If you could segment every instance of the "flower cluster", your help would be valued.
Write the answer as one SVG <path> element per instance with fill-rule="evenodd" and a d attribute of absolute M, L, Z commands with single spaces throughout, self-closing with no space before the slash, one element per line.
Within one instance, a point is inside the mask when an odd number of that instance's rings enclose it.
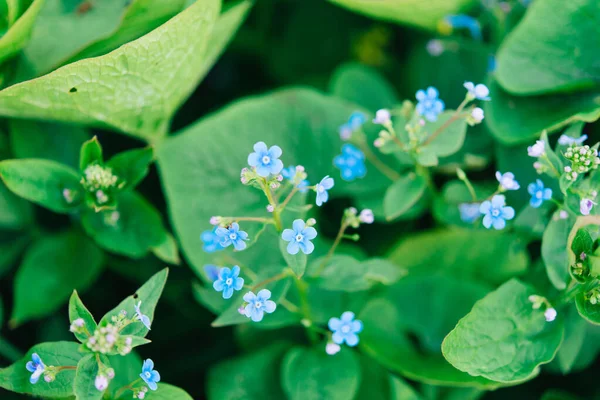
<path fill-rule="evenodd" d="M 366 115 L 358 111 L 351 114 L 347 122 L 339 127 L 339 134 L 341 139 L 345 141 L 350 139 L 352 137 L 353 133 L 361 129 L 363 125 L 367 120 Z"/>
<path fill-rule="evenodd" d="M 98 164 L 93 164 L 86 167 L 84 171 L 84 175 L 81 181 L 84 188 L 95 196 L 96 203 L 100 205 L 110 202 L 109 195 L 110 191 L 117 186 L 118 177 L 113 174 L 111 168 L 102 166 Z"/>
<path fill-rule="evenodd" d="M 92 335 L 86 340 L 86 345 L 91 351 L 106 354 L 115 351 L 121 355 L 125 355 L 132 351 L 132 340 L 131 336 L 126 336 L 120 335 L 118 327 L 110 323 L 105 326 L 97 328 Z"/>
<path fill-rule="evenodd" d="M 425 90 L 419 90 L 416 94 L 416 98 L 418 102 L 416 106 L 416 110 L 418 114 L 425 117 L 428 121 L 433 122 L 437 121 L 438 115 L 442 113 L 445 109 L 445 105 L 443 101 L 439 97 L 439 93 L 437 89 L 433 87 L 429 87 Z"/>
<path fill-rule="evenodd" d="M 600 157 L 598 157 L 598 150 L 595 148 L 591 148 L 587 145 L 582 146 L 572 146 L 568 148 L 564 154 L 564 157 L 571 162 L 571 166 L 565 166 L 564 169 L 567 180 L 576 180 L 579 175 L 584 174 L 592 170 L 597 169 L 600 164 Z"/>
<path fill-rule="evenodd" d="M 346 181 L 351 181 L 362 178 L 366 175 L 367 171 L 365 163 L 365 154 L 355 146 L 350 144 L 344 144 L 342 147 L 342 153 L 334 158 L 334 165 L 340 170 L 342 179 Z"/>

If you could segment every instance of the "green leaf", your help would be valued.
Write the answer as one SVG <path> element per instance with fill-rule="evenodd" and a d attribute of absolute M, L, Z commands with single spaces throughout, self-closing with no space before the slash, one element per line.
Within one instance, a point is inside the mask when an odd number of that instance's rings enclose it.
<path fill-rule="evenodd" d="M 360 334 L 360 348 L 393 372 L 414 380 L 429 384 L 458 387 L 474 387 L 490 389 L 496 388 L 502 385 L 481 377 L 473 377 L 452 367 L 442 356 L 440 349 L 443 338 L 454 326 L 459 319 L 469 311 L 475 301 L 483 297 L 487 291 L 485 286 L 444 275 L 439 276 L 434 280 L 427 276 L 413 277 L 409 275 L 398 282 L 379 297 L 371 299 L 361 311 L 358 319 L 362 320 L 365 328 Z"/>
<path fill-rule="evenodd" d="M 152 392 L 151 400 L 193 400 L 193 398 L 184 390 L 178 387 L 166 383 L 158 383 L 158 388 L 156 392 Z M 128 396 L 121 396 L 120 399 L 127 399 L 131 398 L 131 394 L 127 392 Z"/>
<path fill-rule="evenodd" d="M 304 274 L 307 264 L 307 255 L 300 251 L 294 255 L 288 253 L 287 248 L 288 243 L 289 243 L 280 238 L 279 245 L 280 251 L 287 264 L 298 278 L 301 278 Z"/>
<path fill-rule="evenodd" d="M 181 261 L 179 255 L 179 250 L 177 242 L 171 234 L 167 232 L 164 236 L 164 240 L 158 245 L 152 248 L 152 251 L 155 256 L 161 260 L 167 263 L 175 265 L 179 265 Z"/>
<path fill-rule="evenodd" d="M 153 160 L 153 149 L 150 147 L 140 149 L 136 149 L 120 153 L 109 160 L 106 164 L 106 166 L 110 167 L 119 180 L 119 187 L 123 190 L 133 188 L 139 184 L 148 173 L 150 165 Z"/>
<path fill-rule="evenodd" d="M 581 400 L 581 398 L 561 390 L 555 389 L 551 389 L 546 391 L 545 391 L 540 400 Z"/>
<path fill-rule="evenodd" d="M 0 182 L 0 227 L 12 230 L 20 230 L 27 227 L 32 223 L 34 218 L 31 204 L 11 192 L 1 180 Z"/>
<path fill-rule="evenodd" d="M 16 194 L 28 200 L 59 213 L 69 213 L 75 211 L 79 206 L 83 197 L 83 190 L 80 184 L 80 175 L 71 168 L 53 161 L 37 159 L 27 159 L 25 160 L 7 160 L 0 162 L 0 176 L 8 188 Z M 64 195 L 65 190 L 70 190 L 73 201 L 69 203 Z"/>
<path fill-rule="evenodd" d="M 141 302 L 140 310 L 144 315 L 148 316 L 151 322 L 153 321 L 155 309 L 165 286 L 168 274 L 168 268 L 165 268 L 151 277 L 147 282 L 136 291 L 134 295 L 129 296 L 116 307 L 105 315 L 97 325 L 104 326 L 110 322 L 112 317 L 118 315 L 123 309 L 131 316 L 135 311 L 134 306 Z M 141 322 L 131 324 L 124 328 L 121 333 L 125 335 L 130 335 L 144 337 L 148 334 L 148 330 Z"/>
<path fill-rule="evenodd" d="M 596 57 L 600 44 L 597 28 L 600 23 L 600 10 L 595 0 L 573 0 L 566 3 L 560 0 L 546 0 L 532 4 L 522 21 L 504 41 L 498 55 L 497 77 L 502 86 L 510 92 L 520 95 L 561 92 L 567 92 L 596 87 L 600 82 L 600 69 Z"/>
<path fill-rule="evenodd" d="M 0 37 L 0 63 L 11 57 L 21 50 L 26 45 L 30 38 L 33 27 L 37 20 L 37 17 L 41 9 L 44 4 L 45 0 L 34 0 L 31 4 L 20 18 L 16 22 L 4 35 Z"/>
<path fill-rule="evenodd" d="M 395 282 L 405 275 L 406 271 L 399 267 L 383 259 L 372 259 L 362 262 L 350 256 L 344 255 L 334 255 L 328 260 L 324 257 L 318 259 L 311 263 L 308 273 L 308 276 L 314 279 L 315 284 L 327 290 L 352 292 L 368 290 L 378 283 L 389 285 Z"/>
<path fill-rule="evenodd" d="M 198 270 L 219 254 L 210 255 L 203 251 L 198 238 L 202 231 L 211 229 L 208 221 L 212 215 L 237 215 L 263 217 L 269 217 L 264 209 L 264 195 L 257 190 L 239 183 L 240 168 L 246 166 L 248 154 L 256 142 L 263 141 L 269 145 L 277 144 L 284 151 L 281 159 L 285 165 L 304 165 L 311 181 L 316 181 L 326 175 L 333 176 L 337 183 L 330 193 L 332 198 L 345 195 L 360 196 L 379 193 L 390 184 L 388 180 L 368 164 L 368 178 L 347 183 L 338 178 L 340 173 L 332 164 L 333 158 L 339 154 L 342 143 L 336 132 L 338 128 L 356 108 L 340 100 L 306 89 L 288 89 L 261 96 L 242 100 L 195 124 L 157 146 L 157 156 L 160 174 L 167 198 L 171 220 L 183 251 L 190 263 Z M 236 258 L 245 263 L 261 265 L 279 264 L 283 262 L 280 252 L 264 250 L 278 247 L 279 235 L 272 235 L 269 229 L 261 237 L 258 244 L 236 254 Z M 259 224 L 242 223 L 242 228 L 253 240 L 260 228 Z M 190 188 L 201 181 L 204 189 L 200 192 Z"/>
<path fill-rule="evenodd" d="M 564 340 L 557 354 L 557 360 L 563 374 L 568 374 L 574 366 L 578 356 L 582 350 L 589 351 L 588 349 L 583 349 L 586 336 L 588 323 L 580 317 L 575 307 L 574 308 L 571 304 L 565 313 L 565 331 Z"/>
<path fill-rule="evenodd" d="M 93 137 L 93 138 L 85 142 L 82 146 L 80 152 L 80 156 L 79 169 L 83 172 L 89 165 L 94 164 L 103 164 L 103 153 L 102 148 L 96 136 Z"/>
<path fill-rule="evenodd" d="M 552 322 L 546 322 L 543 310 L 533 308 L 528 296 L 536 294 L 533 289 L 517 280 L 512 279 L 476 303 L 470 313 L 459 321 L 455 329 L 450 332 L 442 344 L 442 351 L 445 357 L 453 366 L 474 376 L 480 376 L 499 382 L 518 382 L 529 378 L 538 373 L 540 364 L 546 364 L 553 359 L 563 339 L 564 329 L 561 317 Z"/>
<path fill-rule="evenodd" d="M 360 383 L 360 365 L 353 352 L 348 349 L 344 349 L 334 356 L 327 355 L 324 351 L 310 348 L 294 347 L 286 355 L 282 364 L 282 384 L 289 400 L 320 399 L 342 400 L 354 398 Z"/>
<path fill-rule="evenodd" d="M 571 247 L 572 252 L 578 257 L 583 253 L 587 255 L 592 253 L 593 249 L 594 241 L 591 236 L 587 229 L 583 228 L 578 230 L 572 242 Z"/>
<path fill-rule="evenodd" d="M 459 209 L 460 204 L 467 203 L 473 203 L 474 201 L 470 192 L 465 184 L 459 180 L 454 180 L 446 183 L 443 187 L 441 192 L 441 196 L 435 196 L 433 204 L 433 215 L 440 223 L 457 225 L 465 227 L 472 227 L 474 223 L 469 223 L 462 221 Z M 476 195 L 476 199 L 484 199 L 490 197 L 497 188 L 497 183 L 483 183 L 485 184 L 472 183 Z"/>
<path fill-rule="evenodd" d="M 74 382 L 73 383 L 73 389 L 76 400 L 98 400 L 102 399 L 105 391 L 99 391 L 95 386 L 95 379 L 98 374 L 99 370 L 98 362 L 96 360 L 96 354 L 88 354 L 81 359 L 78 363 Z M 99 355 L 103 364 L 110 367 L 107 357 L 103 355 Z"/>
<path fill-rule="evenodd" d="M 421 198 L 425 192 L 427 185 L 426 179 L 420 175 L 413 173 L 409 173 L 391 184 L 386 192 L 384 199 L 384 210 L 387 220 L 391 221 L 401 216 L 413 207 Z"/>
<path fill-rule="evenodd" d="M 589 322 L 596 325 L 600 325 L 600 304 L 591 304 L 587 298 L 586 300 L 587 290 L 580 290 L 575 297 L 575 302 L 577 310 L 582 317 Z"/>
<path fill-rule="evenodd" d="M 11 320 L 12 325 L 16 325 L 32 319 L 45 316 L 58 309 L 69 297 L 73 289 L 86 290 L 99 277 L 103 263 L 103 255 L 100 249 L 87 237 L 78 232 L 68 232 L 42 238 L 32 245 L 27 252 L 15 278 L 15 303 Z"/>
<path fill-rule="evenodd" d="M 389 260 L 401 267 L 407 269 L 410 275 L 429 276 L 440 274 L 449 274 L 458 278 L 488 283 L 494 285 L 501 284 L 512 277 L 520 275 L 526 272 L 529 260 L 525 242 L 517 236 L 501 232 L 460 229 L 450 229 L 446 230 L 436 230 L 412 235 L 399 243 L 389 254 Z"/>
<path fill-rule="evenodd" d="M 567 283 L 570 278 L 569 271 L 569 264 L 567 250 L 567 243 L 570 230 L 573 222 L 570 218 L 564 219 L 560 218 L 557 211 L 554 215 L 543 234 L 541 249 L 542 256 L 549 278 L 553 285 L 559 290 L 563 290 L 567 287 Z"/>
<path fill-rule="evenodd" d="M 97 324 L 93 316 L 90 312 L 85 306 L 81 300 L 76 290 L 74 290 L 70 298 L 69 303 L 68 312 L 69 310 L 69 320 L 72 324 L 75 320 L 80 318 L 84 320 L 85 325 L 85 329 L 91 334 L 96 330 Z M 72 332 L 78 340 L 83 343 L 88 337 L 87 333 L 82 333 Z"/>
<path fill-rule="evenodd" d="M 366 15 L 373 18 L 402 24 L 406 24 L 433 31 L 437 29 L 439 21 L 448 15 L 460 13 L 473 4 L 473 0 L 432 0 L 425 3 L 419 0 L 383 0 L 375 2 L 368 0 L 329 0 L 332 2 L 355 12 Z"/>
<path fill-rule="evenodd" d="M 329 91 L 334 95 L 359 105 L 373 112 L 383 108 L 390 108 L 396 105 L 398 101 L 393 86 L 382 76 L 374 69 L 359 63 L 348 63 L 342 65 L 335 70 L 329 83 Z"/>
<path fill-rule="evenodd" d="M 485 122 L 493 136 L 499 141 L 507 145 L 532 142 L 539 137 L 542 131 L 554 132 L 575 121 L 594 122 L 600 115 L 600 91 L 594 90 L 573 94 L 534 96 L 513 96 L 501 89 L 497 82 L 491 81 L 488 85 L 490 92 L 490 96 L 493 100 L 484 104 Z"/>
<path fill-rule="evenodd" d="M 9 240 L 0 242 L 0 278 L 14 265 L 29 243 L 31 238 L 25 236 L 21 237 L 17 236 L 12 238 Z"/>
<path fill-rule="evenodd" d="M 82 357 L 78 351 L 79 345 L 74 342 L 66 342 L 54 342 L 44 343 L 33 346 L 21 360 L 4 369 L 0 369 L 0 387 L 10 391 L 42 397 L 57 398 L 73 396 L 73 387 L 72 383 L 75 377 L 75 370 L 67 370 L 57 374 L 55 381 L 48 383 L 44 382 L 42 377 L 39 383 L 34 385 L 29 382 L 31 374 L 26 368 L 27 362 L 31 361 L 31 357 L 32 353 L 37 353 L 43 361 L 45 365 L 64 366 L 70 366 L 75 367 Z"/>
<path fill-rule="evenodd" d="M 96 212 L 91 209 L 86 209 L 82 215 L 82 223 L 85 230 L 101 247 L 109 251 L 135 258 L 140 258 L 147 254 L 152 248 L 159 246 L 164 242 L 167 232 L 163 224 L 160 213 L 149 203 L 137 193 L 128 191 L 118 194 L 118 204 L 116 210 L 107 210 Z"/>
<path fill-rule="evenodd" d="M 12 86 L 0 92 L 0 115 L 24 118 L 54 120 L 110 128 L 147 140 L 153 140 L 166 134 L 172 115 L 192 92 L 207 70 L 204 64 L 211 33 L 219 12 L 220 0 L 206 0 L 197 2 L 160 27 L 139 39 L 129 43 L 104 56 L 85 60 L 65 66 L 41 78 Z"/>
<path fill-rule="evenodd" d="M 290 348 L 284 342 L 261 348 L 256 352 L 221 362 L 210 369 L 207 382 L 207 396 L 209 400 L 233 399 L 256 400 L 282 400 L 285 396 L 280 385 L 280 370 L 279 366 L 284 354 Z"/>
<path fill-rule="evenodd" d="M 459 151 L 462 147 L 466 137 L 467 128 L 467 124 L 464 118 L 459 119 L 452 122 L 444 128 L 444 125 L 454 116 L 455 110 L 448 110 L 439 115 L 437 121 L 426 124 L 426 131 L 432 136 L 439 129 L 444 129 L 427 145 L 422 147 L 421 151 L 440 157 L 447 157 Z"/>

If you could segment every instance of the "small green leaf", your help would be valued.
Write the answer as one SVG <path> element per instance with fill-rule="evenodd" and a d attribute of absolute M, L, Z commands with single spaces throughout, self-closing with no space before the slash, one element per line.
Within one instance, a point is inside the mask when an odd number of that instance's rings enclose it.
<path fill-rule="evenodd" d="M 593 304 L 586 298 L 587 292 L 586 290 L 580 290 L 575 297 L 575 304 L 580 315 L 586 320 L 591 323 L 596 325 L 600 325 L 600 304 Z"/>
<path fill-rule="evenodd" d="M 179 255 L 178 243 L 174 237 L 169 233 L 165 231 L 164 240 L 160 244 L 152 248 L 152 251 L 155 256 L 161 260 L 167 263 L 175 265 L 179 265 L 181 261 Z"/>
<path fill-rule="evenodd" d="M 128 191 L 119 194 L 117 199 L 118 203 L 116 210 L 107 210 L 96 212 L 91 209 L 86 209 L 82 215 L 82 224 L 86 232 L 103 248 L 109 251 L 135 258 L 140 258 L 147 254 L 152 248 L 159 246 L 163 243 L 167 232 L 163 224 L 160 213 L 149 203 L 145 199 L 135 192 Z"/>
<path fill-rule="evenodd" d="M 193 400 L 193 398 L 184 390 L 178 387 L 166 383 L 158 382 L 158 388 L 156 392 L 152 392 L 151 400 Z M 131 393 L 126 393 L 127 396 L 123 395 L 118 400 L 125 399 L 131 399 Z"/>
<path fill-rule="evenodd" d="M 557 360 L 563 374 L 568 374 L 574 366 L 580 352 L 581 351 L 590 351 L 583 348 L 587 331 L 588 324 L 585 319 L 581 318 L 576 308 L 569 304 L 569 308 L 565 312 L 565 333 L 564 340 L 557 354 Z"/>
<path fill-rule="evenodd" d="M 465 119 L 461 118 L 449 123 L 455 114 L 455 110 L 448 110 L 441 113 L 436 121 L 426 125 L 427 132 L 431 135 L 435 134 L 439 129 L 443 129 L 431 142 L 421 149 L 426 151 L 438 157 L 446 157 L 455 153 L 461 149 L 465 140 L 467 129 L 467 124 Z"/>
<path fill-rule="evenodd" d="M 10 28 L 4 35 L 0 37 L 0 63 L 11 57 L 21 50 L 26 45 L 30 38 L 31 34 L 33 28 L 40 10 L 44 4 L 45 0 L 34 0 L 20 18 Z"/>
<path fill-rule="evenodd" d="M 103 326 L 111 322 L 111 318 L 118 315 L 123 309 L 131 316 L 135 311 L 134 306 L 141 302 L 140 310 L 144 315 L 148 316 L 151 322 L 153 321 L 155 309 L 165 286 L 168 274 L 168 268 L 165 268 L 151 277 L 145 284 L 136 291 L 134 295 L 129 296 L 116 307 L 105 315 L 98 325 Z M 121 333 L 127 335 L 145 337 L 148 333 L 148 329 L 140 322 L 136 322 L 125 327 Z"/>
<path fill-rule="evenodd" d="M 441 348 L 444 356 L 453 366 L 474 376 L 480 376 L 499 382 L 518 382 L 529 378 L 536 374 L 540 365 L 550 362 L 554 357 L 563 339 L 564 329 L 562 318 L 547 323 L 542 309 L 533 309 L 528 297 L 537 293 L 533 289 L 517 280 L 512 279 L 476 303 L 470 313 L 460 320 L 455 328 L 445 338 Z"/>
<path fill-rule="evenodd" d="M 393 183 L 386 191 L 384 199 L 384 209 L 387 221 L 391 221 L 401 216 L 409 210 L 419 201 L 425 192 L 427 185 L 426 179 L 420 175 L 411 173 L 402 177 Z"/>
<path fill-rule="evenodd" d="M 74 382 L 73 383 L 73 389 L 76 400 L 102 400 L 105 391 L 99 391 L 95 386 L 95 379 L 99 371 L 99 367 L 96 358 L 96 354 L 88 354 L 81 359 L 78 363 Z M 110 368 L 109 361 L 105 355 L 99 355 L 103 364 Z"/>
<path fill-rule="evenodd" d="M 4 229 L 13 230 L 20 230 L 30 225 L 34 221 L 33 209 L 32 205 L 22 198 L 11 192 L 1 180 L 0 182 L 0 227 Z"/>
<path fill-rule="evenodd" d="M 90 312 L 85 306 L 81 300 L 76 290 L 74 290 L 69 301 L 69 305 L 68 309 L 69 313 L 69 319 L 72 324 L 75 320 L 80 318 L 84 320 L 85 325 L 84 326 L 86 330 L 89 334 L 93 334 L 97 327 L 97 324 L 93 316 Z M 75 336 L 79 341 L 83 343 L 88 338 L 88 334 L 82 333 L 73 332 Z"/>
<path fill-rule="evenodd" d="M 570 218 L 565 219 L 561 219 L 558 212 L 556 212 L 549 223 L 543 235 L 541 248 L 542 256 L 549 278 L 553 285 L 559 290 L 563 290 L 567 287 L 567 283 L 570 278 L 569 273 L 569 265 L 567 251 L 567 243 L 570 230 L 573 223 Z"/>
<path fill-rule="evenodd" d="M 306 269 L 307 263 L 307 255 L 300 251 L 296 255 L 289 254 L 287 250 L 287 245 L 290 243 L 281 239 L 279 241 L 279 246 L 281 253 L 287 264 L 292 270 L 296 275 L 299 279 L 303 276 Z"/>
<path fill-rule="evenodd" d="M 147 174 L 150 166 L 153 160 L 153 148 L 151 147 L 140 149 L 136 149 L 120 153 L 109 160 L 106 164 L 106 166 L 111 168 L 114 175 L 118 176 L 119 187 L 122 189 L 132 189 L 140 183 Z"/>
<path fill-rule="evenodd" d="M 103 164 L 103 151 L 101 146 L 96 136 L 93 137 L 93 138 L 83 143 L 80 152 L 80 158 L 79 167 L 82 172 L 91 164 Z"/>
<path fill-rule="evenodd" d="M 0 369 L 0 387 L 10 391 L 42 397 L 55 398 L 60 398 L 73 396 L 73 381 L 75 377 L 75 370 L 67 370 L 57 374 L 55 381 L 48 383 L 44 382 L 42 377 L 37 385 L 31 384 L 29 381 L 31 374 L 26 368 L 27 362 L 31 361 L 31 355 L 36 352 L 43 361 L 45 365 L 64 366 L 76 367 L 83 355 L 78 352 L 79 346 L 76 342 L 66 342 L 53 342 L 38 344 L 31 348 L 23 358 L 10 366 L 6 368 Z"/>
<path fill-rule="evenodd" d="M 321 399 L 342 400 L 354 398 L 360 384 L 360 365 L 353 352 L 348 349 L 344 349 L 334 356 L 327 355 L 324 351 L 310 348 L 294 347 L 287 353 L 282 363 L 282 384 L 289 400 Z"/>
<path fill-rule="evenodd" d="M 0 175 L 8 188 L 18 195 L 28 200 L 59 213 L 67 213 L 75 211 L 79 206 L 83 198 L 83 188 L 81 187 L 79 174 L 71 168 L 52 161 L 37 159 L 28 159 L 24 160 L 7 160 L 0 162 Z M 70 191 L 69 198 L 74 201 L 69 202 L 65 196 L 66 190 Z"/>
<path fill-rule="evenodd" d="M 15 278 L 15 304 L 11 320 L 12 325 L 17 325 L 29 320 L 45 316 L 59 308 L 69 297 L 73 289 L 86 290 L 96 279 L 99 275 L 104 262 L 101 250 L 87 237 L 78 232 L 68 232 L 41 238 L 29 248 Z"/>
<path fill-rule="evenodd" d="M 587 229 L 583 228 L 578 230 L 572 242 L 571 247 L 572 252 L 575 254 L 578 260 L 582 253 L 587 255 L 592 253 L 594 241 L 591 236 Z"/>

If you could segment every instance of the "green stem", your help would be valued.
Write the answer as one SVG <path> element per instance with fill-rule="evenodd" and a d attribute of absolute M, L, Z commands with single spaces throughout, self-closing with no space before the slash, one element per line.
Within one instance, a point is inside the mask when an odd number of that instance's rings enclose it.
<path fill-rule="evenodd" d="M 449 119 L 432 134 L 427 138 L 423 144 L 423 146 L 427 146 L 430 143 L 440 134 L 446 129 L 454 122 L 462 116 L 460 114 L 464 108 L 470 101 L 468 98 L 465 98 L 459 106 L 451 118 Z"/>
<path fill-rule="evenodd" d="M 282 212 L 283 212 L 288 203 L 289 203 L 294 195 L 298 192 L 298 188 L 296 187 L 295 186 L 292 190 L 284 200 L 279 207 L 279 211 Z"/>
<path fill-rule="evenodd" d="M 290 276 L 290 271 L 286 269 L 281 273 L 270 278 L 264 280 L 258 283 L 253 285 L 251 288 L 252 291 L 254 291 L 260 287 L 280 280 L 285 278 L 286 277 Z"/>
<path fill-rule="evenodd" d="M 316 332 L 312 328 L 313 323 L 310 308 L 308 301 L 307 290 L 307 284 L 299 278 L 294 276 L 294 281 L 298 290 L 301 306 L 302 313 L 305 320 L 306 318 L 307 325 L 305 325 L 307 334 L 310 340 L 313 345 L 318 343 L 318 336 Z"/>
<path fill-rule="evenodd" d="M 282 227 L 281 219 L 280 217 L 280 213 L 278 210 L 277 202 L 274 198 L 270 188 L 265 177 L 264 179 L 263 177 L 262 182 L 263 189 L 266 196 L 270 205 L 274 206 L 273 218 L 277 231 L 281 233 Z"/>
<path fill-rule="evenodd" d="M 122 394 L 127 390 L 132 390 L 130 391 L 135 392 L 135 390 L 134 386 L 138 383 L 142 381 L 142 380 L 143 379 L 139 378 L 129 384 L 122 387 L 115 393 L 115 397 L 117 400 L 120 396 Z"/>
<path fill-rule="evenodd" d="M 363 152 L 368 160 L 384 175 L 389 179 L 393 181 L 400 179 L 400 175 L 394 170 L 388 166 L 382 161 L 379 159 L 375 153 L 373 153 L 366 141 L 364 132 L 360 132 L 359 137 L 357 141 L 358 146 Z"/>
<path fill-rule="evenodd" d="M 468 190 L 471 196 L 473 201 L 476 202 L 477 200 L 477 196 L 473 186 L 472 185 L 466 174 L 462 169 L 458 168 L 457 169 L 457 175 L 460 180 L 464 183 Z"/>
<path fill-rule="evenodd" d="M 12 362 L 16 362 L 24 356 L 21 351 L 5 339 L 0 336 L 0 355 L 8 360 Z"/>
<path fill-rule="evenodd" d="M 343 221 L 341 225 L 335 240 L 317 271 L 317 277 L 322 273 L 331 257 L 332 257 L 337 247 L 340 243 L 344 236 L 345 230 L 347 229 L 348 225 L 346 221 Z"/>

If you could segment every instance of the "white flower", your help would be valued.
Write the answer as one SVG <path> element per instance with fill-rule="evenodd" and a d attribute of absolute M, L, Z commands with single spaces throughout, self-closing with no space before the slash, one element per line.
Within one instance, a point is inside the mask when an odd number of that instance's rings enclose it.
<path fill-rule="evenodd" d="M 338 353 L 341 349 L 341 348 L 338 344 L 332 343 L 327 343 L 326 348 L 325 350 L 328 355 L 334 355 Z"/>
<path fill-rule="evenodd" d="M 436 57 L 440 55 L 444 52 L 444 46 L 441 40 L 437 39 L 433 39 L 427 42 L 426 49 L 430 55 Z"/>
<path fill-rule="evenodd" d="M 95 386 L 98 391 L 103 391 L 107 389 L 108 385 L 108 380 L 106 376 L 102 375 L 97 375 L 95 379 Z"/>
<path fill-rule="evenodd" d="M 464 82 L 464 86 L 468 91 L 468 97 L 472 99 L 486 100 L 487 101 L 491 100 L 489 96 L 489 90 L 485 84 L 479 84 L 475 85 L 471 82 Z"/>
<path fill-rule="evenodd" d="M 551 322 L 555 320 L 557 315 L 557 311 L 553 308 L 548 308 L 544 313 L 545 318 L 547 322 Z"/>
<path fill-rule="evenodd" d="M 580 202 L 580 211 L 582 215 L 589 215 L 593 207 L 593 206 L 597 204 L 590 199 L 583 198 Z"/>
<path fill-rule="evenodd" d="M 519 183 L 515 180 L 514 179 L 514 174 L 510 172 L 505 173 L 503 174 L 499 171 L 496 172 L 496 177 L 500 185 L 503 190 L 518 190 L 520 187 Z"/>
<path fill-rule="evenodd" d="M 475 123 L 480 123 L 483 121 L 484 117 L 484 113 L 483 109 L 477 107 L 473 109 L 471 115 L 472 118 Z"/>
<path fill-rule="evenodd" d="M 542 156 L 545 152 L 545 142 L 541 140 L 537 140 L 535 144 L 532 146 L 527 147 L 528 155 L 532 157 L 537 157 L 535 158 Z"/>
<path fill-rule="evenodd" d="M 359 219 L 362 223 L 370 224 L 374 222 L 374 215 L 372 210 L 368 209 L 365 209 L 360 212 Z"/>
<path fill-rule="evenodd" d="M 391 122 L 391 114 L 389 110 L 385 109 L 381 109 L 376 112 L 376 115 L 374 119 L 373 118 L 373 123 L 376 124 L 384 125 Z"/>
<path fill-rule="evenodd" d="M 559 214 L 559 218 L 564 220 L 568 218 L 568 214 L 567 211 L 563 210 L 560 210 Z"/>

